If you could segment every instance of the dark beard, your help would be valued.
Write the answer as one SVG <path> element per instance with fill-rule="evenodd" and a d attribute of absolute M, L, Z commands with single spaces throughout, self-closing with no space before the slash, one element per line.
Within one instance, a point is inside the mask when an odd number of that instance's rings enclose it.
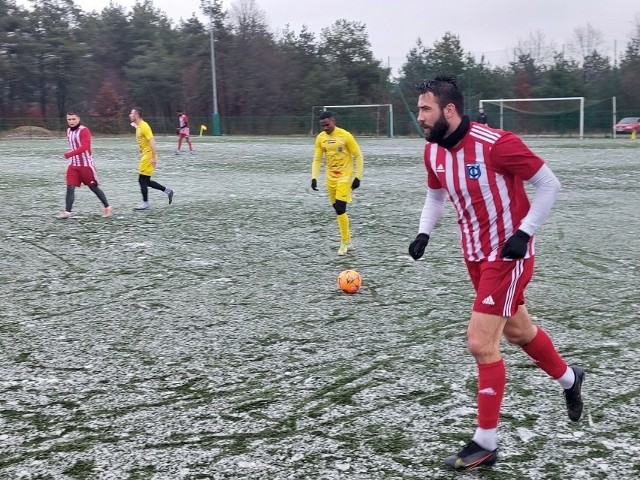
<path fill-rule="evenodd" d="M 427 141 L 436 143 L 440 144 L 446 135 L 449 128 L 449 124 L 446 120 L 443 113 L 441 115 L 438 119 L 434 125 L 430 130 L 429 134 L 427 137 Z"/>
<path fill-rule="evenodd" d="M 443 116 L 439 119 L 431 130 L 431 132 L 427 140 L 436 143 L 440 146 L 447 149 L 452 149 L 460 142 L 470 129 L 470 120 L 468 115 L 463 115 L 459 126 L 452 133 L 445 137 L 446 132 L 448 129 L 449 125 Z"/>

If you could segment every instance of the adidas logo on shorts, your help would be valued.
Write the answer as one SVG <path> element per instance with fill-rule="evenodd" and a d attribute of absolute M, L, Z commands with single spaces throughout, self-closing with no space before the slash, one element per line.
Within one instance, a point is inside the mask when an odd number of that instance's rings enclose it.
<path fill-rule="evenodd" d="M 482 304 L 489 305 L 495 305 L 495 303 L 491 295 L 487 296 L 482 302 Z"/>

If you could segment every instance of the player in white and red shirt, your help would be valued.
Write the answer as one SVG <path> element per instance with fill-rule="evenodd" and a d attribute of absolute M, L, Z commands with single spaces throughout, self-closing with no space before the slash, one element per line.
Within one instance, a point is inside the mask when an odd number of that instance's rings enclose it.
<path fill-rule="evenodd" d="M 183 139 L 185 139 L 188 145 L 190 153 L 194 153 L 190 139 L 190 135 L 189 120 L 187 115 L 181 110 L 177 110 L 178 118 L 178 125 L 176 130 L 178 135 L 178 140 L 177 149 L 175 153 L 176 155 L 180 154 Z"/>
<path fill-rule="evenodd" d="M 464 99 L 453 76 L 439 75 L 432 80 L 424 82 L 419 87 L 418 118 L 427 138 L 424 155 L 427 177 L 427 195 L 420 220 L 419 233 L 408 249 L 410 254 L 416 260 L 422 256 L 435 226 L 442 215 L 446 198 L 451 200 L 456 210 L 461 236 L 462 251 L 476 294 L 467 333 L 467 346 L 476 360 L 478 371 L 477 428 L 472 440 L 458 453 L 445 459 L 445 465 L 455 469 L 467 469 L 494 464 L 497 459 L 497 429 L 506 380 L 506 368 L 500 352 L 500 342 L 502 335 L 509 342 L 520 346 L 533 360 L 535 364 L 560 383 L 564 391 L 568 415 L 572 421 L 578 421 L 584 409 L 580 391 L 585 372 L 577 365 L 568 366 L 558 353 L 547 333 L 533 323 L 525 305 L 524 290 L 532 276 L 534 260 L 534 233 L 548 215 L 560 188 L 560 183 L 545 162 L 531 151 L 515 134 L 472 122 L 464 113 Z M 536 190 L 530 203 L 524 188 L 525 180 Z"/>
<path fill-rule="evenodd" d="M 69 160 L 66 173 L 66 182 L 67 186 L 65 202 L 65 210 L 59 214 L 59 218 L 65 219 L 70 218 L 75 197 L 75 189 L 83 184 L 87 185 L 103 204 L 103 217 L 111 217 L 112 210 L 103 191 L 99 188 L 99 184 L 92 155 L 91 144 L 91 133 L 88 127 L 81 124 L 80 116 L 74 111 L 69 111 L 66 116 L 68 125 L 67 134 L 70 150 L 62 155 Z"/>

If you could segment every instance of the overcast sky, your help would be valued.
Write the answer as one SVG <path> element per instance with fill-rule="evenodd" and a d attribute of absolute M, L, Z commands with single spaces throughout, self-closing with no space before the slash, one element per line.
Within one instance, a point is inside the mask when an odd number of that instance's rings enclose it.
<path fill-rule="evenodd" d="M 503 65 L 513 58 L 513 50 L 520 41 L 525 41 L 533 34 L 542 33 L 547 42 L 555 44 L 561 50 L 575 40 L 574 29 L 590 25 L 601 33 L 603 42 L 598 50 L 613 59 L 616 52 L 619 60 L 635 30 L 636 22 L 640 22 L 640 2 L 636 0 L 547 0 L 520 1 L 514 0 L 451 1 L 399 0 L 255 0 L 257 6 L 265 12 L 269 24 L 275 33 L 288 24 L 298 33 L 303 24 L 316 33 L 341 18 L 365 23 L 375 57 L 396 70 L 404 63 L 407 54 L 420 36 L 425 46 L 430 47 L 448 31 L 459 36 L 464 51 L 473 53 L 478 58 L 483 54 L 492 65 Z M 189 18 L 194 12 L 200 16 L 200 0 L 153 0 L 154 5 L 177 22 L 181 18 Z M 75 0 L 84 11 L 100 11 L 111 2 L 124 6 L 128 11 L 136 0 Z M 225 7 L 229 8 L 234 0 L 224 0 Z M 19 0 L 23 4 L 28 4 L 26 0 Z"/>

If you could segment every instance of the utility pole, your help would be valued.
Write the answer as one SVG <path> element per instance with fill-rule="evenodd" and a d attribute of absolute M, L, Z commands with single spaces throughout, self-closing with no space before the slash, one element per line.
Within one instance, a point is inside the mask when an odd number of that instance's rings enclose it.
<path fill-rule="evenodd" d="M 216 75 L 216 69 L 214 43 L 213 22 L 213 9 L 211 0 L 209 0 L 210 34 L 211 61 L 212 77 L 213 106 L 212 123 L 212 135 L 217 136 L 221 136 L 220 117 L 218 110 L 217 94 Z"/>

